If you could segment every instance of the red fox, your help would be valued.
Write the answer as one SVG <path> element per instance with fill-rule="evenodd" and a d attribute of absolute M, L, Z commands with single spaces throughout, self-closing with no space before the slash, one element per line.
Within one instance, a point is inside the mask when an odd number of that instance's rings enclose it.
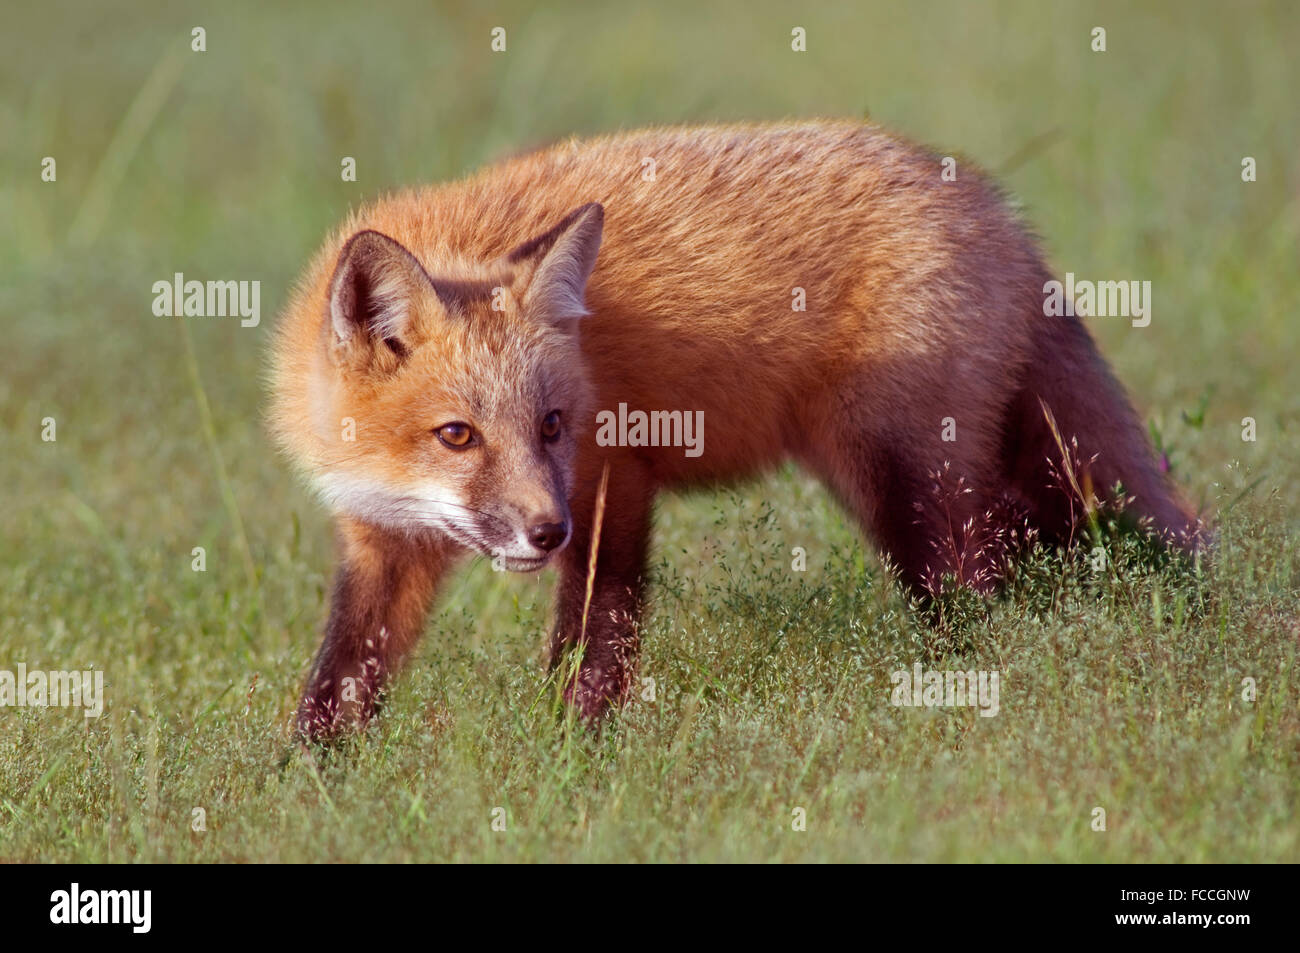
<path fill-rule="evenodd" d="M 1052 481 L 1061 441 L 1076 440 L 1085 484 L 1104 494 L 1119 484 L 1150 528 L 1190 548 L 1197 524 L 1155 466 L 1143 429 L 1079 319 L 1043 307 L 1050 274 L 1032 240 L 986 178 L 965 166 L 948 182 L 940 158 L 870 124 L 813 122 L 654 129 L 565 144 L 498 164 L 460 182 L 398 193 L 356 211 L 316 255 L 279 324 L 272 362 L 272 431 L 337 516 L 342 553 L 325 634 L 297 714 L 299 732 L 317 739 L 369 720 L 386 679 L 415 645 L 440 582 L 464 553 L 479 553 L 521 573 L 559 564 L 553 657 L 583 640 L 583 659 L 565 697 L 590 719 L 624 698 L 635 662 L 653 503 L 660 490 L 738 480 L 792 459 L 820 477 L 914 589 L 948 572 L 987 588 L 991 574 L 934 544 L 953 523 L 1013 509 L 1046 540 L 1064 540 L 1079 514 Z M 932 475 L 946 464 L 967 490 L 942 510 L 931 492 Z M 597 488 L 607 476 L 592 593 L 587 584 Z"/>

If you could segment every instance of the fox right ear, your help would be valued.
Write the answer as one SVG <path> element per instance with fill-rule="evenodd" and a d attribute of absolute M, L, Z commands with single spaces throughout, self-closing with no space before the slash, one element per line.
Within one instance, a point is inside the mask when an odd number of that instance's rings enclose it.
<path fill-rule="evenodd" d="M 413 345 L 412 301 L 423 287 L 432 287 L 431 280 L 415 257 L 397 241 L 374 230 L 363 230 L 352 236 L 342 249 L 329 288 L 329 318 L 335 341 L 347 349 L 360 348 L 372 356 L 386 351 L 385 363 L 393 364 L 405 357 Z"/>
<path fill-rule="evenodd" d="M 585 316 L 589 313 L 585 303 L 586 285 L 594 268 L 603 233 L 604 209 L 599 202 L 591 202 L 574 210 L 550 230 L 520 245 L 506 256 L 506 263 L 525 268 L 523 300 L 526 308 L 534 309 L 554 321 Z"/>

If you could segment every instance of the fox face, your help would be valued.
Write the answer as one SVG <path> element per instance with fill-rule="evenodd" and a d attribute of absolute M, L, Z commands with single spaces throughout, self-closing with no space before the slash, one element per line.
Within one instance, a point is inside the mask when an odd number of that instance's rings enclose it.
<path fill-rule="evenodd" d="M 587 205 L 570 214 L 554 228 L 495 261 L 456 265 L 454 279 L 429 274 L 410 250 L 386 235 L 368 230 L 353 235 L 343 247 L 329 285 L 329 313 L 321 328 L 324 374 L 317 375 L 316 430 L 325 446 L 314 479 L 321 496 L 334 510 L 373 523 L 412 531 L 435 530 L 517 572 L 539 569 L 568 542 L 573 529 L 569 508 L 576 452 L 590 418 L 591 388 L 577 339 L 586 283 L 594 266 L 604 219 L 600 205 Z"/>

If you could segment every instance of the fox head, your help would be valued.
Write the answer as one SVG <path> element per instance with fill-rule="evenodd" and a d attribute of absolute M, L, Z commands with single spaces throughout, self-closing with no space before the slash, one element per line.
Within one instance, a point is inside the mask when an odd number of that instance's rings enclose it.
<path fill-rule="evenodd" d="M 551 229 L 492 261 L 456 264 L 453 278 L 427 271 L 414 253 L 392 238 L 371 229 L 355 233 L 342 248 L 328 286 L 328 312 L 321 324 L 322 373 L 315 376 L 312 406 L 323 445 L 314 474 L 322 496 L 335 510 L 369 522 L 412 531 L 434 529 L 518 572 L 538 569 L 568 542 L 573 527 L 568 502 L 580 429 L 588 418 L 591 392 L 578 342 L 578 323 L 585 314 L 585 290 L 601 241 L 604 208 L 594 203 L 576 209 Z"/>

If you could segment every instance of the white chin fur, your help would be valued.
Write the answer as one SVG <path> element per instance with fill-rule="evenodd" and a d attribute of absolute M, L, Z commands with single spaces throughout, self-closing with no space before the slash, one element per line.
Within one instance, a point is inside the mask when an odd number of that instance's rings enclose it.
<path fill-rule="evenodd" d="M 494 559 L 501 558 L 505 569 L 514 572 L 529 572 L 541 570 L 561 547 L 550 553 L 542 553 L 528 543 L 519 532 L 506 546 L 492 539 L 489 531 L 480 525 L 479 516 L 464 505 L 458 494 L 446 487 L 433 483 L 427 483 L 399 492 L 374 481 L 338 472 L 322 474 L 315 479 L 315 487 L 322 501 L 335 513 L 345 514 L 369 523 L 399 529 L 432 529 L 442 532 L 461 545 Z"/>
<path fill-rule="evenodd" d="M 367 522 L 397 528 L 427 527 L 440 529 L 458 539 L 478 535 L 472 531 L 472 515 L 455 492 L 447 488 L 432 484 L 423 485 L 408 492 L 398 492 L 381 483 L 342 473 L 324 473 L 315 478 L 315 488 L 323 503 L 335 512 L 348 515 Z"/>

